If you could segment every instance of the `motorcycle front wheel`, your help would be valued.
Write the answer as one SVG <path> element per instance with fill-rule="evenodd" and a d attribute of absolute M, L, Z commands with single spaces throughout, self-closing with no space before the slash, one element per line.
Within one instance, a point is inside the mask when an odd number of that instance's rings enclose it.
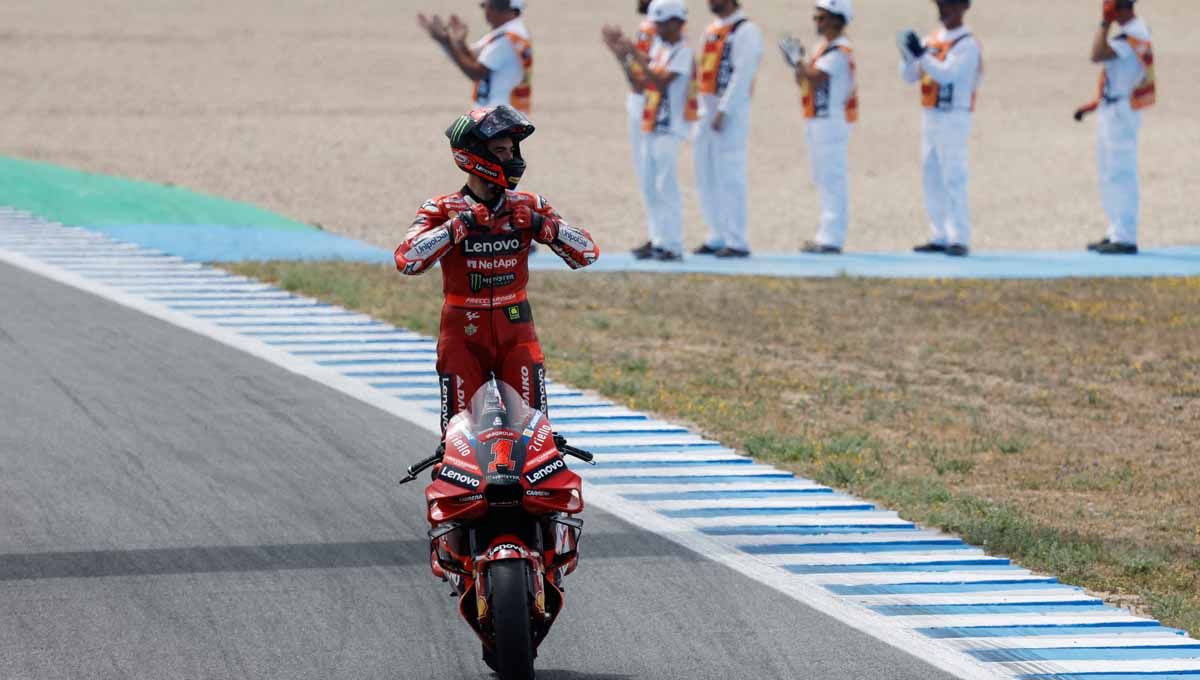
<path fill-rule="evenodd" d="M 534 658 L 529 589 L 529 568 L 527 562 L 520 560 L 507 560 L 494 563 L 489 570 L 489 589 L 491 597 L 492 625 L 495 635 L 494 669 L 501 680 L 534 680 Z"/>

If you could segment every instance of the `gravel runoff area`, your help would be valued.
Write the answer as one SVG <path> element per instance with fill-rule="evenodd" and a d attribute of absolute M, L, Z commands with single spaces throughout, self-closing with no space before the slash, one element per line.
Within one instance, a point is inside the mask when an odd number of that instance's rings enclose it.
<path fill-rule="evenodd" d="M 469 85 L 414 23 L 417 11 L 459 11 L 479 36 L 483 18 L 475 0 L 364 0 L 354 3 L 209 0 L 170 5 L 137 1 L 22 0 L 0 3 L 0 154 L 179 185 L 259 205 L 388 248 L 396 243 L 421 200 L 459 186 L 441 131 L 467 104 Z M 1100 1 L 982 0 L 969 16 L 984 45 L 986 73 L 972 137 L 972 197 L 977 249 L 1074 249 L 1104 233 L 1094 163 L 1094 119 L 1076 125 L 1070 112 L 1094 93 L 1098 70 L 1087 59 Z M 625 137 L 624 80 L 598 37 L 604 22 L 634 26 L 633 0 L 532 0 L 528 16 L 536 51 L 534 120 L 541 130 L 525 148 L 531 167 L 525 186 L 546 194 L 568 217 L 589 227 L 606 247 L 620 250 L 642 240 L 642 213 Z M 923 31 L 933 25 L 934 9 L 928 0 L 859 0 L 851 35 L 858 53 L 862 115 L 851 144 L 852 222 L 848 248 L 867 251 L 902 250 L 927 237 L 919 183 L 919 95 L 899 80 L 894 34 L 908 25 Z M 1161 103 L 1147 114 L 1142 136 L 1143 246 L 1195 243 L 1200 237 L 1194 218 L 1200 199 L 1184 190 L 1195 177 L 1195 149 L 1200 147 L 1200 89 L 1189 74 L 1200 59 L 1200 45 L 1187 32 L 1200 22 L 1200 5 L 1193 0 L 1139 2 L 1155 36 Z M 811 187 L 796 89 L 774 46 L 769 46 L 757 85 L 750 165 L 751 243 L 759 251 L 793 251 L 816 230 L 817 200 Z M 747 0 L 744 5 L 769 39 L 788 29 L 814 43 L 807 1 Z M 687 242 L 694 245 L 704 236 L 691 177 L 690 148 L 682 154 Z M 703 1 L 691 0 L 693 43 L 710 18 Z"/>

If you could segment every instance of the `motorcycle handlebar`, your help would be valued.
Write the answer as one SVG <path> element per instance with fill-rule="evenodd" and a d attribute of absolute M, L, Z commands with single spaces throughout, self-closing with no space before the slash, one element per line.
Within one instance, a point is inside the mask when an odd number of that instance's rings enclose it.
<path fill-rule="evenodd" d="M 420 473 L 438 463 L 442 461 L 445 451 L 445 446 L 443 442 L 431 456 L 409 466 L 406 470 L 406 476 L 399 481 L 400 486 L 415 480 Z M 595 465 L 594 454 L 565 443 L 565 439 L 559 446 L 560 452 L 565 455 L 569 455 L 579 459 L 590 465 Z"/>
<path fill-rule="evenodd" d="M 593 453 L 565 444 L 559 448 L 562 453 L 575 457 L 591 465 L 595 465 L 594 457 Z"/>
<path fill-rule="evenodd" d="M 408 467 L 406 471 L 408 475 L 398 483 L 402 485 L 416 480 L 418 475 L 425 470 L 440 462 L 444 456 L 444 444 L 438 446 L 438 448 L 433 455 Z"/>

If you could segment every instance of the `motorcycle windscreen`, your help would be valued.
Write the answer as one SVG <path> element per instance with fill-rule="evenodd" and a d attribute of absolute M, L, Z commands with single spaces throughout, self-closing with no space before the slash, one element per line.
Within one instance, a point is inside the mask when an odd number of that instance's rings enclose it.
<path fill-rule="evenodd" d="M 463 433 L 478 433 L 496 429 L 520 432 L 537 410 L 527 404 L 518 391 L 504 381 L 494 379 L 484 383 L 472 396 L 465 410 L 460 412 L 453 417 L 448 426 L 447 431 L 462 429 Z"/>

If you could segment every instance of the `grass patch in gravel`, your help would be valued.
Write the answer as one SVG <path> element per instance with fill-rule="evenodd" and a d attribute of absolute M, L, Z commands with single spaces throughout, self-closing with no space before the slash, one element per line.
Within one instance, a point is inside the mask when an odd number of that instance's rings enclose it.
<path fill-rule="evenodd" d="M 1136 280 L 982 281 L 817 280 L 631 274 L 535 273 L 531 298 L 552 377 L 697 429 L 762 460 L 892 507 L 911 520 L 953 532 L 975 544 L 1104 595 L 1108 600 L 1200 634 L 1200 278 Z M 438 274 L 407 280 L 389 267 L 335 263 L 246 263 L 229 269 L 362 311 L 422 333 L 435 333 L 441 300 Z"/>

